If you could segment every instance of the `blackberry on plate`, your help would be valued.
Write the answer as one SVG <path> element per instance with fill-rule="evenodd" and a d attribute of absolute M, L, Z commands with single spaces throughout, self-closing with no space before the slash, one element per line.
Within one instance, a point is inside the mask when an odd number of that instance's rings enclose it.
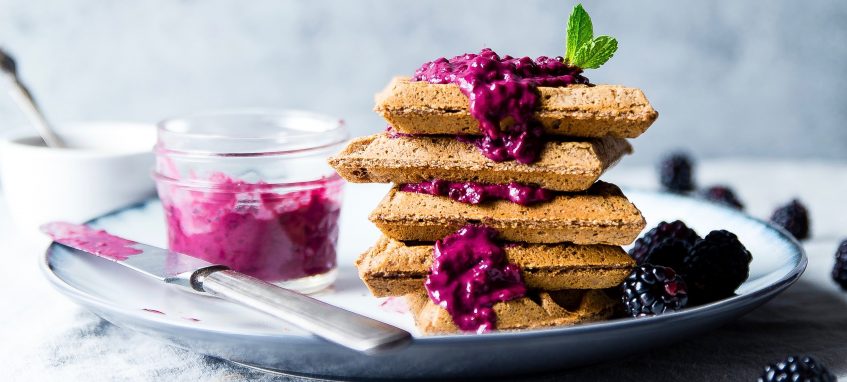
<path fill-rule="evenodd" d="M 837 379 L 826 367 L 813 358 L 808 356 L 788 356 L 786 359 L 766 366 L 758 380 L 760 382 L 786 382 L 790 381 L 823 382 L 835 382 Z"/>
<path fill-rule="evenodd" d="M 770 219 L 772 222 L 782 227 L 792 234 L 796 239 L 801 240 L 808 238 L 809 234 L 809 221 L 808 212 L 805 206 L 798 200 L 794 199 L 790 203 L 775 210 Z"/>
<path fill-rule="evenodd" d="M 651 316 L 663 314 L 667 311 L 676 311 L 685 307 L 688 300 L 686 283 L 672 268 L 650 265 L 643 265 L 634 269 L 627 277 L 621 285 L 622 300 L 627 313 L 634 317 Z"/>
<path fill-rule="evenodd" d="M 749 277 L 749 263 L 753 260 L 750 253 L 733 233 L 723 230 L 711 231 L 704 239 L 697 242 L 692 248 L 689 255 L 685 257 L 683 271 L 688 285 L 692 303 L 701 304 L 732 296 L 736 289 Z"/>
<path fill-rule="evenodd" d="M 660 184 L 668 191 L 680 193 L 695 190 L 693 178 L 693 162 L 687 154 L 681 152 L 673 153 L 666 157 L 660 162 L 659 171 Z"/>
<path fill-rule="evenodd" d="M 700 193 L 700 194 L 704 199 L 721 204 L 735 208 L 739 210 L 743 210 L 744 206 L 733 191 L 728 186 L 711 186 Z"/>
<path fill-rule="evenodd" d="M 634 258 L 638 265 L 649 264 L 670 267 L 676 270 L 681 270 L 683 259 L 691 248 L 700 237 L 696 232 L 685 225 L 682 221 L 677 220 L 670 223 L 662 222 L 635 241 L 634 245 L 629 251 L 630 256 Z"/>
<path fill-rule="evenodd" d="M 841 287 L 843 289 L 847 290 L 847 239 L 843 240 L 837 250 L 835 256 L 835 264 L 832 271 L 832 277 Z"/>

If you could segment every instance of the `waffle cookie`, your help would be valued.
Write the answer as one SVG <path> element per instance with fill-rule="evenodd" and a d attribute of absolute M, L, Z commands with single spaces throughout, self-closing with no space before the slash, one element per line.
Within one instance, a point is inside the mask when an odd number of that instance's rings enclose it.
<path fill-rule="evenodd" d="M 546 134 L 585 137 L 596 137 L 611 136 L 625 138 L 635 138 L 642 134 L 659 116 L 640 89 L 611 85 L 571 85 L 566 87 L 538 87 L 540 104 L 534 118 L 541 122 Z M 479 122 L 470 115 L 468 99 L 456 84 L 435 84 L 411 81 L 406 77 L 395 77 L 381 93 L 377 94 L 375 110 L 399 132 L 410 134 L 465 134 L 480 135 Z"/>
<path fill-rule="evenodd" d="M 528 288 L 552 291 L 568 289 L 601 289 L 613 287 L 621 283 L 635 265 L 634 261 L 620 246 L 558 244 L 554 245 L 509 243 L 503 246 L 509 263 L 517 264 L 520 268 L 523 280 Z M 383 236 L 376 244 L 358 258 L 356 262 L 360 277 L 375 297 L 398 296 L 420 292 L 431 266 L 433 249 L 432 243 L 405 243 Z"/>
<path fill-rule="evenodd" d="M 445 197 L 399 191 L 398 187 L 393 188 L 370 215 L 370 219 L 386 236 L 403 241 L 437 241 L 468 224 L 481 224 L 498 230 L 501 240 L 531 243 L 554 243 L 569 242 L 580 244 L 628 245 L 634 240 L 646 224 L 640 212 L 623 194 L 616 185 L 598 181 L 589 190 L 579 193 L 556 195 L 551 201 L 528 206 L 523 206 L 506 201 L 496 201 L 475 205 L 461 203 Z"/>
<path fill-rule="evenodd" d="M 611 298 L 603 290 L 567 290 L 554 292 L 544 292 L 530 291 L 527 297 L 496 303 L 493 308 L 497 316 L 496 330 L 509 330 L 530 329 L 573 324 L 604 319 L 611 317 L 618 302 Z M 460 331 L 447 311 L 434 303 L 423 293 L 406 294 L 406 298 L 418 329 L 426 335 L 459 333 Z"/>
<path fill-rule="evenodd" d="M 495 163 L 484 156 L 469 143 L 461 142 L 452 137 L 415 136 L 409 137 L 391 137 L 384 133 L 353 139 L 342 152 L 330 158 L 329 162 L 343 178 L 351 182 L 358 183 L 376 182 L 413 183 L 430 180 L 435 178 L 458 182 L 471 181 L 490 183 L 508 183 L 513 181 L 525 184 L 536 184 L 544 188 L 560 191 L 581 191 L 587 189 L 600 177 L 603 172 L 615 164 L 622 156 L 631 152 L 631 147 L 625 139 L 609 137 L 568 142 L 548 141 L 538 161 L 529 166 L 512 161 Z"/>

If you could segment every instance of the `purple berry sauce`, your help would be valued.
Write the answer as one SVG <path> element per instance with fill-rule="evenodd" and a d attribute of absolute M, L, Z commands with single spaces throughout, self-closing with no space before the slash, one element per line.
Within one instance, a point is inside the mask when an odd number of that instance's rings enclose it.
<path fill-rule="evenodd" d="M 512 159 L 524 164 L 532 163 L 537 160 L 543 147 L 543 133 L 540 123 L 532 118 L 539 102 L 537 87 L 557 87 L 575 84 L 588 84 L 588 79 L 581 75 L 582 69 L 564 64 L 562 58 L 541 56 L 534 60 L 528 57 L 514 58 L 508 55 L 501 57 L 491 49 L 485 48 L 478 54 L 467 54 L 448 59 L 443 57 L 424 64 L 415 73 L 413 81 L 424 81 L 436 84 L 457 84 L 470 101 L 469 111 L 479 122 L 483 137 L 463 136 L 461 140 L 473 143 L 489 159 L 499 162 Z"/>
<path fill-rule="evenodd" d="M 458 202 L 469 204 L 477 204 L 496 199 L 505 200 L 522 205 L 528 205 L 536 203 L 549 201 L 555 196 L 555 192 L 540 187 L 511 182 L 507 184 L 490 184 L 475 182 L 452 182 L 440 179 L 434 179 L 430 181 L 415 183 L 400 184 L 400 191 L 421 193 L 439 196 L 446 196 Z"/>
<path fill-rule="evenodd" d="M 432 301 L 448 311 L 454 322 L 461 330 L 481 333 L 493 330 L 496 326 L 496 314 L 492 308 L 495 303 L 511 300 L 525 295 L 526 288 L 517 265 L 508 263 L 502 246 L 496 239 L 498 234 L 496 230 L 482 226 L 469 225 L 435 243 L 432 268 L 425 282 L 425 287 Z"/>
<path fill-rule="evenodd" d="M 63 222 L 52 222 L 42 226 L 41 230 L 47 234 L 54 240 L 78 249 L 109 259 L 116 261 L 120 261 L 127 260 L 130 256 L 142 253 L 142 250 L 135 248 L 135 242 L 112 235 L 103 230 L 97 230 L 87 226 Z"/>
<path fill-rule="evenodd" d="M 225 265 L 237 271 L 271 282 L 283 281 L 326 273 L 336 268 L 336 244 L 338 236 L 338 219 L 340 211 L 340 194 L 343 183 L 337 175 L 330 178 L 299 184 L 295 191 L 280 192 L 279 186 L 235 180 L 218 173 L 210 179 L 214 186 L 206 190 L 182 188 L 162 181 L 159 185 L 168 227 L 169 249 L 207 260 L 212 263 Z"/>
<path fill-rule="evenodd" d="M 396 131 L 391 125 L 387 126 L 385 130 L 385 134 L 390 138 L 409 137 L 413 137 L 414 135 L 413 134 L 403 133 Z"/>

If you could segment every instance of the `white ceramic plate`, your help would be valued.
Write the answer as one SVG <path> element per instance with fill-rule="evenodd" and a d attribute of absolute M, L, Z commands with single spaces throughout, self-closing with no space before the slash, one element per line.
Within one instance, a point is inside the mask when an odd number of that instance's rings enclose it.
<path fill-rule="evenodd" d="M 681 219 L 703 235 L 714 229 L 726 229 L 736 233 L 753 255 L 749 279 L 737 290 L 737 296 L 714 303 L 656 317 L 617 320 L 550 329 L 477 335 L 417 336 L 408 348 L 382 356 L 367 356 L 333 345 L 264 315 L 218 299 L 185 292 L 153 281 L 111 262 L 75 253 L 60 246 L 53 246 L 47 251 L 43 266 L 46 277 L 63 293 L 114 324 L 160 338 L 176 346 L 265 370 L 297 375 L 331 378 L 416 378 L 500 376 L 547 371 L 588 364 L 663 345 L 705 332 L 747 313 L 778 294 L 799 278 L 806 266 L 806 257 L 799 244 L 782 231 L 736 211 L 694 199 L 668 194 L 630 190 L 625 192 L 646 216 L 649 228 L 663 220 Z M 317 296 L 323 300 L 415 332 L 412 320 L 394 300 L 374 299 L 358 279 L 352 264 L 354 258 L 376 240 L 378 233 L 366 220 L 367 211 L 374 207 L 387 189 L 379 184 L 348 187 L 342 216 L 339 261 L 339 278 L 332 289 Z M 164 244 L 164 222 L 159 201 L 153 200 L 97 219 L 92 223 L 127 238 L 160 246 Z"/>

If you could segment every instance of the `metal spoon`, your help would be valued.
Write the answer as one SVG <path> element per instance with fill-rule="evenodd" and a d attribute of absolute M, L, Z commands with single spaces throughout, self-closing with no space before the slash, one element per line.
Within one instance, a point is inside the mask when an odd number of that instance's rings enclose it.
<path fill-rule="evenodd" d="M 55 148 L 62 148 L 66 147 L 65 143 L 61 140 L 51 128 L 44 115 L 38 106 L 29 90 L 20 80 L 17 73 L 17 66 L 14 59 L 0 47 L 0 68 L 9 80 L 10 86 L 9 93 L 20 109 L 26 114 L 28 118 L 48 147 Z"/>

